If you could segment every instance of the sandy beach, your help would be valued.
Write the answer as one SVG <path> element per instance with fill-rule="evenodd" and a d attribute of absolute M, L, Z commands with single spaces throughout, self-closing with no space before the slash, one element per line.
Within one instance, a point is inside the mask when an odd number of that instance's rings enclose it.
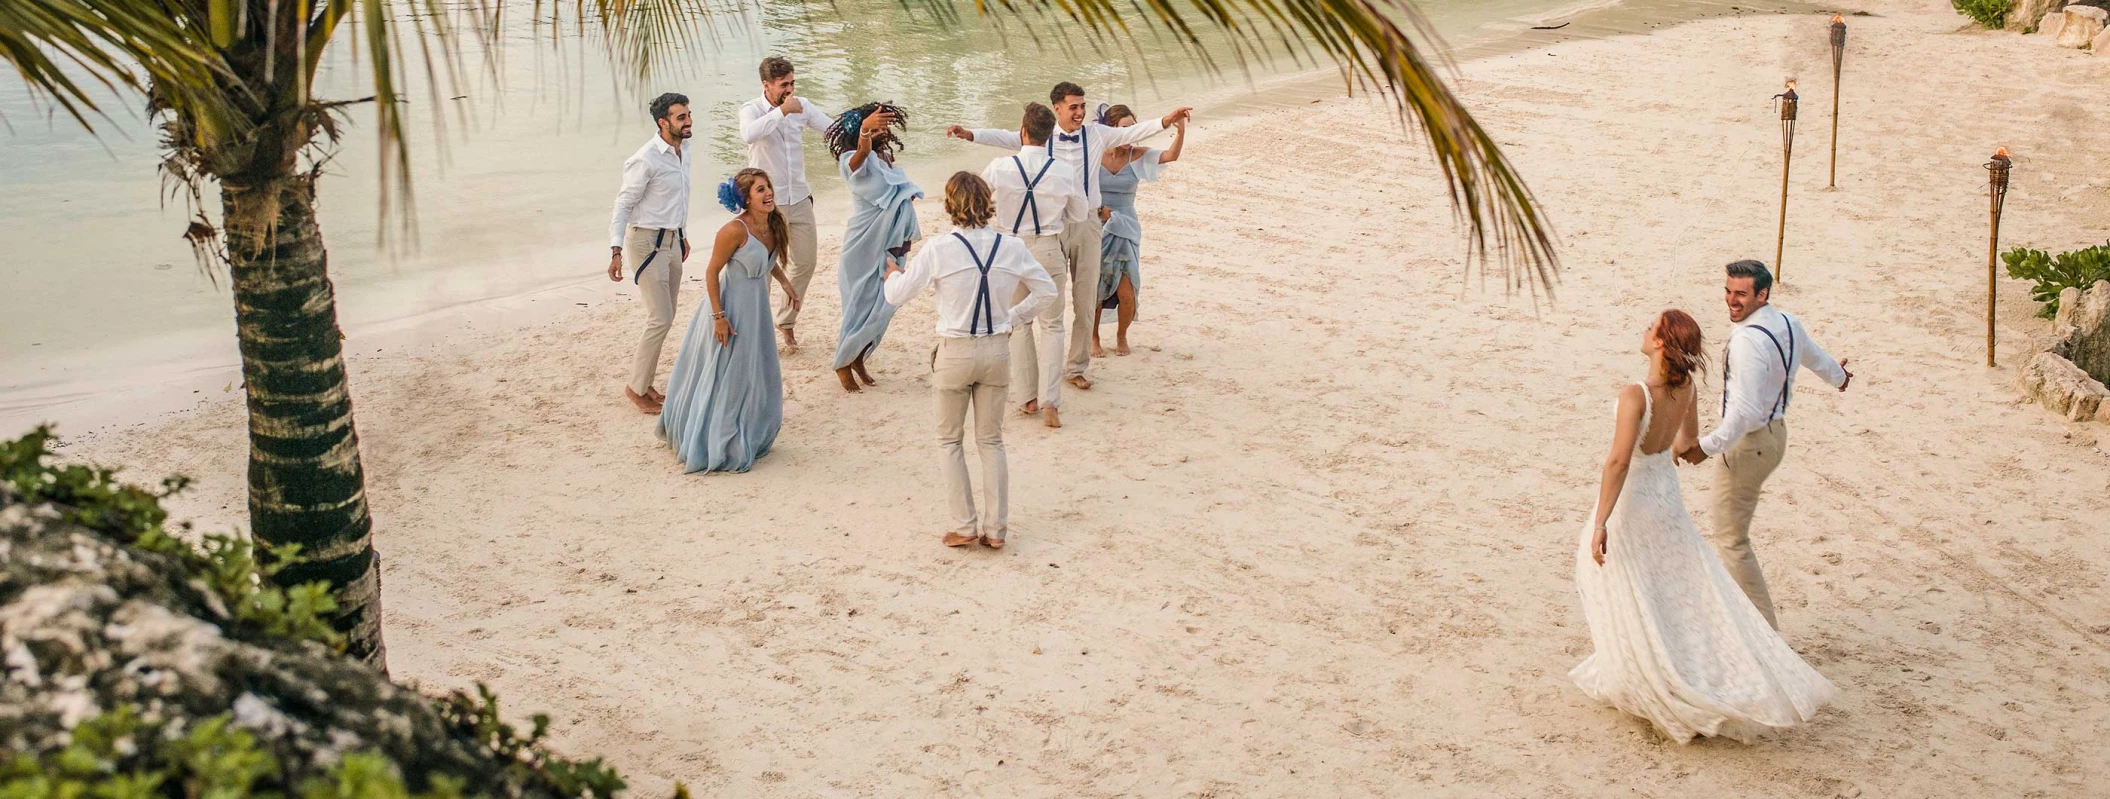
<path fill-rule="evenodd" d="M 924 368 L 933 336 L 929 301 L 905 308 L 873 363 L 878 389 L 845 397 L 826 368 L 837 310 L 833 266 L 841 218 L 825 219 L 805 352 L 784 361 L 787 415 L 778 446 L 745 475 L 685 476 L 619 391 L 640 315 L 629 284 L 531 328 L 475 328 L 409 348 L 347 345 L 384 578 L 392 673 L 436 689 L 490 683 L 513 713 L 547 712 L 567 753 L 606 755 L 645 797 L 684 780 L 703 797 L 2110 796 L 2110 428 L 2067 422 L 2021 398 L 2013 377 L 2039 321 L 2021 283 L 2002 281 L 1999 369 L 1982 365 L 1986 155 L 2002 144 L 2018 155 L 2003 241 L 2058 251 L 2110 239 L 2109 58 L 1967 26 L 1944 2 L 1881 0 L 1850 20 L 1838 190 L 1825 192 L 1831 69 L 1822 15 L 1757 15 L 1692 22 L 1643 36 L 1562 43 L 1464 63 L 1459 88 L 1552 213 L 1567 266 L 1554 305 L 1463 280 L 1464 253 L 1425 151 L 1374 100 L 1337 98 L 1199 122 L 1183 160 L 1141 193 L 1145 280 L 1134 355 L 1096 363 L 1097 389 L 1070 397 L 1059 432 L 1011 417 L 1012 536 L 1003 552 L 943 550 L 935 440 Z M 1639 328 L 1665 306 L 1691 310 L 1719 351 L 1723 262 L 1772 256 L 1780 175 L 1772 96 L 1789 75 L 1804 83 L 1781 304 L 1859 374 L 1846 395 L 1805 379 L 1796 393 L 1792 446 L 1753 528 L 1789 641 L 1843 693 L 1815 722 L 1760 744 L 1668 744 L 1642 722 L 1587 700 L 1564 677 L 1590 647 L 1573 588 L 1574 551 L 1610 436 L 1614 390 L 1640 374 Z M 136 480 L 178 471 L 198 480 L 175 510 L 206 528 L 238 527 L 243 515 L 244 413 L 237 395 L 153 420 L 71 434 L 67 455 L 124 466 Z M 699 260 L 684 290 L 678 327 L 704 297 Z M 1707 473 L 1685 469 L 1688 504 L 1708 507 Z M 925 201 L 926 234 L 942 233 L 942 211 Z M 1711 428 L 1717 377 L 1700 402 Z"/>

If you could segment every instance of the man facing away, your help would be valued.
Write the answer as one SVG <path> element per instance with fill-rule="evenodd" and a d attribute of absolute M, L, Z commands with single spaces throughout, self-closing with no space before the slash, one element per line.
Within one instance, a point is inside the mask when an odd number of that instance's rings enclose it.
<path fill-rule="evenodd" d="M 825 134 L 834 118 L 806 98 L 795 95 L 796 75 L 791 61 L 774 55 L 762 61 L 759 68 L 763 94 L 743 104 L 739 111 L 740 134 L 748 146 L 750 166 L 767 171 L 777 191 L 778 207 L 789 224 L 790 281 L 800 297 L 805 297 L 816 263 L 816 227 L 811 188 L 807 182 L 801 137 L 807 129 Z M 774 314 L 785 354 L 796 353 L 798 345 L 794 329 L 800 307 L 785 301 Z"/>
<path fill-rule="evenodd" d="M 1180 107 L 1159 120 L 1147 120 L 1121 129 L 1086 121 L 1085 90 L 1074 82 L 1057 83 L 1049 95 L 1060 128 L 1050 149 L 1053 157 L 1067 166 L 1083 188 L 1089 211 L 1085 222 L 1067 227 L 1062 243 L 1070 272 L 1070 312 L 1065 369 L 1070 385 L 1085 390 L 1093 385 L 1085 375 L 1090 359 L 1090 333 L 1097 320 L 1100 246 L 1106 212 L 1103 208 L 1096 175 L 1106 148 L 1136 143 L 1155 136 L 1175 122 L 1190 117 L 1191 108 Z M 1016 150 L 1023 145 L 1016 131 L 992 129 L 968 129 L 951 124 L 946 131 L 949 136 L 1001 149 Z"/>
<path fill-rule="evenodd" d="M 1018 136 L 1022 144 L 1017 154 L 993 159 L 980 175 L 994 192 L 994 227 L 1021 240 L 1034 259 L 1042 264 L 1056 284 L 1056 299 L 1011 330 L 1010 347 L 1011 369 L 1010 400 L 1026 414 L 1039 413 L 1047 427 L 1061 427 L 1058 411 L 1066 356 L 1063 298 L 1071 289 L 1063 239 L 1065 231 L 1084 224 L 1090 211 L 1080 185 L 1071 170 L 1050 156 L 1047 146 L 1057 121 L 1050 107 L 1030 102 L 1025 109 Z"/>
<path fill-rule="evenodd" d="M 956 230 L 926 242 L 903 270 L 895 260 L 887 260 L 883 292 L 886 302 L 898 307 L 935 284 L 938 341 L 932 363 L 942 469 L 953 526 L 942 539 L 947 547 L 965 546 L 978 540 L 994 550 L 1004 546 L 1008 520 L 1008 474 L 1001 427 L 1005 411 L 1010 331 L 1056 298 L 1056 286 L 1022 241 L 988 228 L 994 209 L 989 186 L 972 173 L 957 172 L 947 182 L 944 207 Z M 983 513 L 977 514 L 962 445 L 965 419 L 972 405 L 984 494 Z M 997 304 L 1004 297 L 1019 297 L 1007 309 Z"/>
<path fill-rule="evenodd" d="M 691 148 L 684 146 L 693 133 L 688 99 L 679 93 L 665 93 L 648 105 L 657 129 L 655 135 L 624 162 L 621 187 L 616 198 L 609 230 L 611 253 L 607 274 L 611 281 L 620 282 L 627 277 L 638 284 L 647 315 L 646 328 L 636 351 L 625 395 L 644 414 L 658 414 L 665 397 L 652 386 L 661 351 L 674 316 L 682 265 L 690 249 L 684 232 L 690 191 Z"/>
<path fill-rule="evenodd" d="M 1712 455 L 1722 455 L 1713 479 L 1712 538 L 1722 561 L 1771 626 L 1779 629 L 1766 582 L 1750 542 L 1749 532 L 1763 484 L 1783 460 L 1787 437 L 1786 416 L 1797 366 L 1808 369 L 1843 393 L 1852 378 L 1844 360 L 1836 361 L 1812 340 L 1798 319 L 1769 305 L 1772 277 L 1763 263 L 1745 259 L 1726 266 L 1725 299 L 1733 327 L 1728 337 L 1724 359 L 1722 421 L 1716 429 L 1678 456 L 1695 465 Z"/>

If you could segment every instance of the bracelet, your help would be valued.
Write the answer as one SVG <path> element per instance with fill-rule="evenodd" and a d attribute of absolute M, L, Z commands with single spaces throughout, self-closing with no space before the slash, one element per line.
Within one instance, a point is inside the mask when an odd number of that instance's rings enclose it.
<path fill-rule="evenodd" d="M 716 312 L 712 314 L 712 319 L 721 319 L 721 320 L 726 318 L 725 313 L 721 311 L 722 312 Z"/>

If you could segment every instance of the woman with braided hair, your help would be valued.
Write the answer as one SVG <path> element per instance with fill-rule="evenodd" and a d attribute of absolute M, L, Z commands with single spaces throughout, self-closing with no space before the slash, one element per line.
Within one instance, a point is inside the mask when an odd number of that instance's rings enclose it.
<path fill-rule="evenodd" d="M 833 367 L 845 391 L 854 392 L 875 384 L 864 363 L 883 337 L 895 309 L 883 297 L 884 275 L 892 263 L 898 265 L 921 234 L 912 202 L 924 194 L 894 162 L 894 153 L 902 147 L 898 131 L 906 127 L 907 112 L 889 103 L 869 103 L 842 113 L 825 135 L 851 193 L 853 210 L 845 233 L 837 274 L 842 305 L 842 320 Z"/>

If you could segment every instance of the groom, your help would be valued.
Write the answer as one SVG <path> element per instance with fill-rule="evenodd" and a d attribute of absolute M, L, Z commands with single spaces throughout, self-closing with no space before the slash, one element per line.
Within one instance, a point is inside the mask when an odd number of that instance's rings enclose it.
<path fill-rule="evenodd" d="M 1798 319 L 1768 304 L 1773 278 L 1763 263 L 1746 259 L 1726 265 L 1725 300 L 1733 324 L 1724 358 L 1722 421 L 1715 430 L 1678 456 L 1693 465 L 1717 454 L 1723 456 L 1714 476 L 1711 538 L 1722 561 L 1771 626 L 1779 629 L 1765 580 L 1751 545 L 1749 531 L 1763 484 L 1783 459 L 1787 436 L 1786 416 L 1797 366 L 1808 369 L 1843 393 L 1852 378 L 1844 360 L 1836 361 L 1810 338 Z"/>

